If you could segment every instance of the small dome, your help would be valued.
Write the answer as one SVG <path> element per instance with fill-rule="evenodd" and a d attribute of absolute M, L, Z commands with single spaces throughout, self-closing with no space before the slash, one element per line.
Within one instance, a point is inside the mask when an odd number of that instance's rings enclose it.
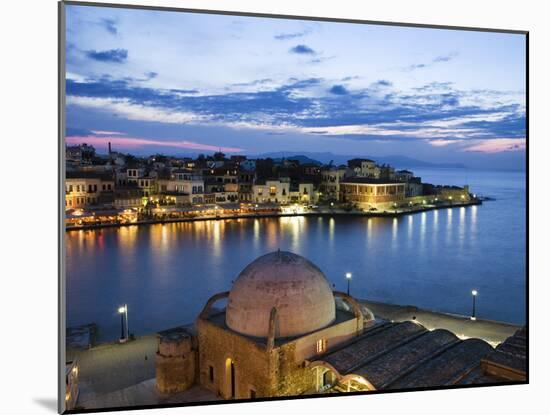
<path fill-rule="evenodd" d="M 258 337 L 268 337 L 270 312 L 273 307 L 277 308 L 278 322 L 277 337 L 287 337 L 300 335 L 321 329 L 335 320 L 335 300 L 330 286 L 322 271 L 306 258 L 289 252 L 279 251 L 261 256 L 251 263 L 241 272 L 229 294 L 226 316 L 226 323 L 229 328 L 243 334 Z"/>

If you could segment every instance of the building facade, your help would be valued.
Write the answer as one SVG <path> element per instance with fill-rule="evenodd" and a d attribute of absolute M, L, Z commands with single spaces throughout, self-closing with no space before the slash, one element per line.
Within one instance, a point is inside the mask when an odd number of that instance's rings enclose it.
<path fill-rule="evenodd" d="M 340 201 L 354 204 L 363 209 L 378 209 L 401 203 L 405 198 L 405 184 L 401 182 L 387 181 L 378 179 L 360 178 L 347 178 L 340 185 Z"/>

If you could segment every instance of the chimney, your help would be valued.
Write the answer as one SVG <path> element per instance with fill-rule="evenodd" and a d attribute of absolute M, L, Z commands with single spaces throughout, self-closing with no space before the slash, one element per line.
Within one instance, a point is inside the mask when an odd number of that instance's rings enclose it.
<path fill-rule="evenodd" d="M 111 155 L 111 142 L 108 142 L 108 154 Z"/>

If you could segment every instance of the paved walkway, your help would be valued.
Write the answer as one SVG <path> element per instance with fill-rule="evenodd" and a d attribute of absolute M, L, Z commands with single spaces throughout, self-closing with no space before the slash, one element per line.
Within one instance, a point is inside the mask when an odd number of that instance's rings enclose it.
<path fill-rule="evenodd" d="M 469 338 L 473 337 L 482 339 L 494 346 L 502 342 L 508 337 L 512 335 L 521 327 L 513 324 L 479 319 L 472 321 L 468 316 L 464 316 L 435 312 L 419 309 L 413 306 L 406 306 L 394 305 L 365 300 L 359 301 L 366 306 L 378 317 L 389 320 L 398 321 L 415 320 L 430 330 L 438 328 L 446 329 L 454 333 L 461 338 Z"/>
<path fill-rule="evenodd" d="M 114 343 L 100 344 L 88 350 L 67 349 L 67 360 L 77 358 L 79 363 L 79 384 L 81 395 L 92 394 L 104 394 L 125 388 L 155 377 L 155 357 L 157 349 L 157 339 L 155 334 L 136 338 L 136 340 L 123 344 Z"/>
<path fill-rule="evenodd" d="M 87 409 L 94 409 L 118 407 L 125 407 L 149 405 L 172 404 L 191 402 L 204 402 L 221 400 L 215 394 L 205 389 L 195 386 L 184 392 L 174 394 L 164 395 L 158 392 L 155 385 L 155 379 L 153 378 L 120 390 L 100 395 L 85 394 L 78 398 L 78 406 Z"/>

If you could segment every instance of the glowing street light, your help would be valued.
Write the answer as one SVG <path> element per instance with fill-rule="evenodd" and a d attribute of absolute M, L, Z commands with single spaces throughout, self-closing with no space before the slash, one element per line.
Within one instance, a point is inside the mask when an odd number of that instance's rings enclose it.
<path fill-rule="evenodd" d="M 477 320 L 476 319 L 476 314 L 475 316 L 476 310 L 476 297 L 478 293 L 478 291 L 474 289 L 474 290 L 471 291 L 473 303 L 472 304 L 472 314 L 470 318 L 473 321 Z"/>
<path fill-rule="evenodd" d="M 347 272 L 345 275 L 347 282 L 347 294 L 349 297 L 350 293 L 350 282 L 352 277 L 352 273 L 351 272 Z"/>
<path fill-rule="evenodd" d="M 129 337 L 128 320 L 128 309 L 127 304 L 124 304 L 124 305 L 118 308 L 118 311 L 121 316 L 121 333 L 120 342 L 123 342 L 128 341 Z M 124 329 L 124 325 L 126 329 L 125 331 Z"/>

